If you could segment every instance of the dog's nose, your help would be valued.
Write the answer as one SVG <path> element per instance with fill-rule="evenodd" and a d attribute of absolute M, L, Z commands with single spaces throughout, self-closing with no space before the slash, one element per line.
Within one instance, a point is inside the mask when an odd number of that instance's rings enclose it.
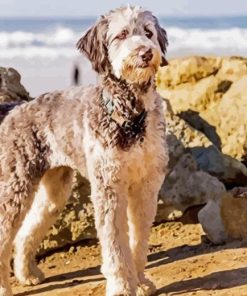
<path fill-rule="evenodd" d="M 152 60 L 153 56 L 152 50 L 151 48 L 147 50 L 141 50 L 139 54 L 141 57 L 143 61 L 144 62 L 148 62 Z"/>

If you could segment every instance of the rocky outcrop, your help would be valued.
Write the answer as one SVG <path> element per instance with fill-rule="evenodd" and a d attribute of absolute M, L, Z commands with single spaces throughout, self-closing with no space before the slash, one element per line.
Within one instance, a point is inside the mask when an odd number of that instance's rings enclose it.
<path fill-rule="evenodd" d="M 11 68 L 6 68 L 0 67 L 0 124 L 4 118 L 8 113 L 11 110 L 17 105 L 22 103 L 31 99 L 29 95 L 29 94 L 21 83 L 21 77 L 20 75 L 15 69 Z"/>
<path fill-rule="evenodd" d="M 159 91 L 175 114 L 171 113 L 173 118 L 168 117 L 168 124 L 170 131 L 170 151 L 172 168 L 161 190 L 163 199 L 168 201 L 169 206 L 174 205 L 182 210 L 196 203 L 206 203 L 199 213 L 199 220 L 210 240 L 215 243 L 222 243 L 234 239 L 247 239 L 247 233 L 245 229 L 247 213 L 246 193 L 247 189 L 234 186 L 247 186 L 247 170 L 245 165 L 247 156 L 246 150 L 247 140 L 247 104 L 247 59 L 234 57 L 230 58 L 213 58 L 191 57 L 191 58 L 172 60 L 169 67 L 161 69 L 157 78 L 158 87 Z M 236 187 L 231 191 L 226 191 L 223 184 L 228 188 Z"/>
<path fill-rule="evenodd" d="M 205 172 L 198 169 L 197 163 L 193 157 L 190 153 L 183 154 L 170 173 L 167 177 L 162 187 L 161 191 L 161 195 L 166 203 L 166 204 L 175 206 L 176 209 L 183 212 L 190 207 L 197 205 L 201 205 L 205 204 L 210 200 L 216 198 L 225 191 L 224 184 L 216 178 Z"/>
<path fill-rule="evenodd" d="M 8 103 L 12 102 L 19 103 L 23 101 L 27 101 L 31 100 L 29 94 L 21 83 L 21 78 L 20 74 L 14 69 L 12 68 L 6 68 L 0 67 L 0 103 Z"/>
<path fill-rule="evenodd" d="M 212 58 L 192 57 L 185 59 L 177 59 L 170 62 L 169 67 L 161 69 L 157 77 L 158 87 L 161 94 L 164 98 L 168 99 L 175 113 L 178 114 L 195 128 L 201 131 L 225 154 L 242 161 L 246 161 L 247 129 L 247 107 L 246 103 L 247 99 L 247 59 L 235 57 L 227 58 Z"/>
<path fill-rule="evenodd" d="M 185 121 L 178 116 L 174 114 L 168 101 L 167 103 L 166 119 L 167 121 L 167 138 L 169 150 L 169 173 L 160 191 L 160 197 L 166 207 L 171 209 L 170 216 L 165 216 L 165 219 L 172 219 L 168 217 L 178 217 L 178 213 L 182 214 L 186 209 L 196 205 L 201 205 L 205 204 L 212 199 L 216 199 L 224 192 L 226 192 L 225 185 L 232 186 L 247 183 L 247 168 L 239 161 L 227 155 L 222 154 L 218 148 L 201 132 L 192 127 Z M 176 211 L 176 215 L 172 214 Z"/>

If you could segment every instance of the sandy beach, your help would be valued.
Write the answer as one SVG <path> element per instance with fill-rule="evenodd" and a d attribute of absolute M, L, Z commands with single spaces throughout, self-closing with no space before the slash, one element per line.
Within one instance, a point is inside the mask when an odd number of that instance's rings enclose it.
<path fill-rule="evenodd" d="M 63 57 L 59 58 L 52 59 L 42 58 L 36 58 L 30 59 L 26 58 L 0 59 L 0 66 L 5 67 L 11 67 L 16 69 L 21 75 L 23 84 L 29 92 L 31 97 L 35 97 L 44 93 L 60 89 L 64 89 L 73 85 L 73 72 L 76 65 L 80 71 L 80 84 L 85 86 L 89 84 L 95 84 L 97 80 L 95 72 L 91 68 L 90 64 L 85 58 L 74 55 L 70 58 Z"/>
<path fill-rule="evenodd" d="M 246 245 L 240 242 L 230 243 L 223 246 L 213 246 L 210 242 L 206 240 L 200 225 L 189 214 L 183 218 L 183 223 L 178 221 L 169 223 L 164 223 L 153 228 L 149 244 L 149 258 L 146 269 L 146 273 L 154 281 L 157 286 L 157 291 L 156 296 L 195 296 L 247 296 L 247 268 L 246 270 L 247 252 Z M 29 296 L 33 295 L 42 296 L 67 296 L 71 295 L 80 296 L 103 296 L 105 291 L 105 281 L 100 271 L 101 258 L 99 245 L 96 240 L 87 242 L 53 254 L 41 260 L 39 266 L 46 273 L 46 280 L 43 284 L 33 287 L 21 287 L 12 276 L 12 282 L 15 296 Z"/>

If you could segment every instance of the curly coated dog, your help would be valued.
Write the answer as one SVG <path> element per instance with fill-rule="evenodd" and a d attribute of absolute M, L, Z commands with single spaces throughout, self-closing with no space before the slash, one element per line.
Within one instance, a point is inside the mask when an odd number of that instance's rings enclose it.
<path fill-rule="evenodd" d="M 140 7 L 127 6 L 111 11 L 100 19 L 78 42 L 77 48 L 89 58 L 95 71 L 99 73 L 101 80 L 100 86 L 77 87 L 45 94 L 32 101 L 16 107 L 6 116 L 0 128 L 0 296 L 12 296 L 9 280 L 9 265 L 14 241 L 16 248 L 14 269 L 17 279 L 23 284 L 37 284 L 45 278 L 35 262 L 35 253 L 46 232 L 61 212 L 70 194 L 73 172 L 74 168 L 91 181 L 91 197 L 95 212 L 95 222 L 102 249 L 103 264 L 102 271 L 107 280 L 106 294 L 110 296 L 117 295 L 151 295 L 155 290 L 154 284 L 144 276 L 144 271 L 148 248 L 149 231 L 155 216 L 157 204 L 157 196 L 167 170 L 168 154 L 165 137 L 165 125 L 162 101 L 155 89 L 155 75 L 159 66 L 166 64 L 165 55 L 167 44 L 167 38 L 165 30 L 161 28 L 156 17 Z"/>

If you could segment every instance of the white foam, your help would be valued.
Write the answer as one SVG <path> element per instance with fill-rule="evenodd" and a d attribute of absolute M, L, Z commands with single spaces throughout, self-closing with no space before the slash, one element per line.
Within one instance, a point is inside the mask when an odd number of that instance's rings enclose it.
<path fill-rule="evenodd" d="M 17 57 L 33 58 L 38 57 L 46 57 L 52 59 L 62 57 L 69 57 L 76 54 L 75 44 L 83 33 L 75 31 L 69 28 L 63 27 L 58 27 L 50 31 L 37 33 L 21 31 L 9 32 L 0 31 L 0 57 L 2 58 L 11 59 Z M 213 29 L 187 29 L 176 27 L 168 27 L 167 30 L 169 42 L 168 52 L 168 56 L 183 55 L 187 53 L 194 54 L 222 54 L 247 55 L 247 28 Z"/>
<path fill-rule="evenodd" d="M 198 29 L 189 29 L 185 30 L 180 28 L 174 28 L 169 28 L 168 32 L 168 36 L 170 41 L 170 50 L 185 49 L 198 49 L 198 51 L 215 50 L 221 49 L 228 50 L 235 50 L 237 54 L 241 50 L 247 50 L 247 29 L 236 28 L 215 30 L 217 29 L 206 30 Z"/>
<path fill-rule="evenodd" d="M 36 34 L 32 32 L 19 31 L 9 32 L 0 32 L 0 49 L 3 48 L 15 46 L 26 46 L 34 44 L 39 44 L 40 46 L 51 45 L 71 44 L 75 39 L 78 35 L 70 29 L 68 28 L 63 28 L 61 27 L 51 32 L 43 33 L 38 33 Z"/>
<path fill-rule="evenodd" d="M 30 46 L 23 49 L 23 47 L 19 47 L 0 49 L 0 58 L 4 59 L 23 58 L 45 58 L 54 59 L 62 57 L 69 58 L 77 56 L 76 49 L 71 47 L 65 47 L 55 48 L 43 46 L 43 47 L 34 46 Z"/>

